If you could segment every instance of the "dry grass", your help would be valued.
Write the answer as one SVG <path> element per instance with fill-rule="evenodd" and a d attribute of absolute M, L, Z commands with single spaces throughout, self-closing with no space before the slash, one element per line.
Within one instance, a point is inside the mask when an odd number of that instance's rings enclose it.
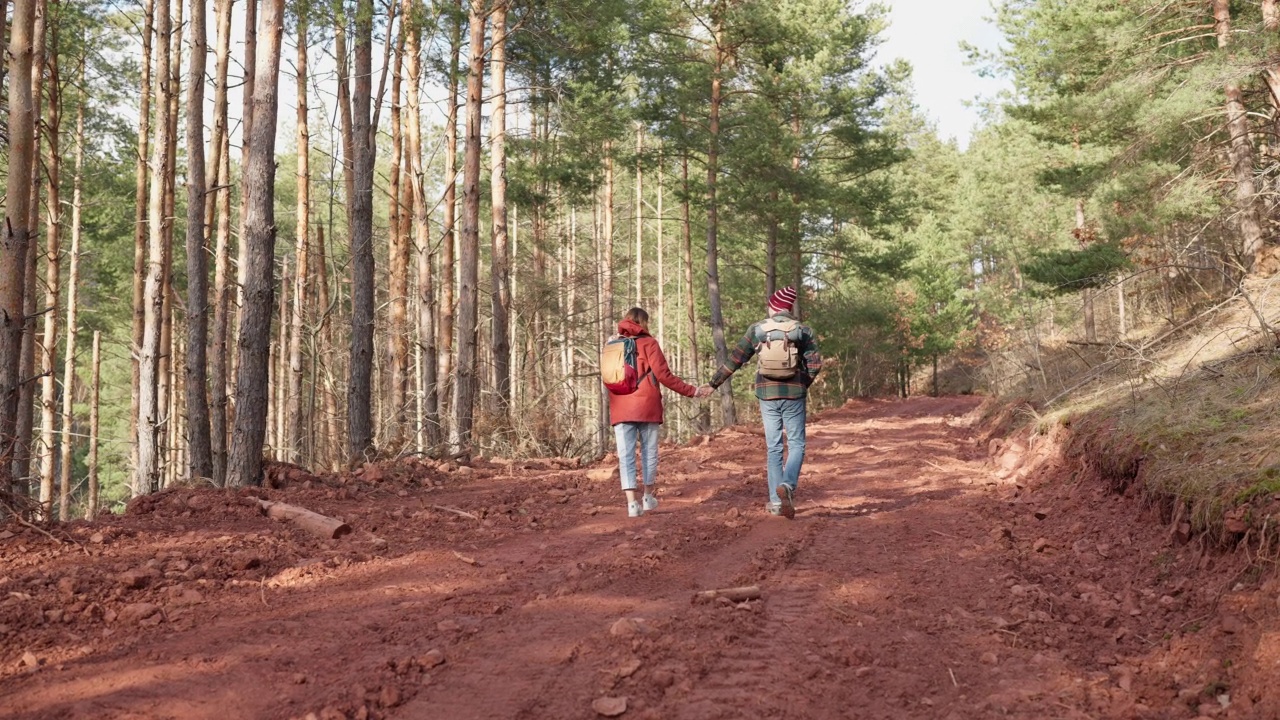
<path fill-rule="evenodd" d="M 1119 491 L 1137 490 L 1166 511 L 1168 519 L 1188 520 L 1194 530 L 1226 543 L 1280 520 L 1280 378 L 1280 354 L 1275 349 L 1274 329 L 1280 322 L 1280 284 L 1274 279 L 1255 282 L 1245 294 L 1209 307 L 1179 328 L 1144 329 L 1124 343 L 1061 354 L 1062 365 L 1072 367 L 1060 385 L 1040 393 L 1038 432 L 1060 423 L 1071 428 L 1070 457 Z"/>

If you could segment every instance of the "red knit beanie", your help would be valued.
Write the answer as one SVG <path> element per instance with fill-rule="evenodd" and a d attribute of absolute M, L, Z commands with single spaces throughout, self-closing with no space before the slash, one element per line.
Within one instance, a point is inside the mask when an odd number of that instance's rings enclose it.
<path fill-rule="evenodd" d="M 797 293 L 794 287 L 789 286 L 777 290 L 769 299 L 768 304 L 771 310 L 780 312 L 785 311 L 791 311 L 797 298 Z"/>

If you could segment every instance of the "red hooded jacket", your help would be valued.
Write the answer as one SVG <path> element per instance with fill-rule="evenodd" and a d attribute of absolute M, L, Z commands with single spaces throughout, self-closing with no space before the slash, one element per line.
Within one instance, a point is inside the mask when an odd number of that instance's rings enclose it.
<path fill-rule="evenodd" d="M 639 324 L 624 319 L 618 325 L 618 334 L 636 338 L 637 369 L 641 377 L 640 385 L 635 392 L 627 395 L 609 394 L 610 410 L 610 422 L 615 425 L 622 422 L 663 423 L 663 403 L 659 383 L 686 397 L 694 397 L 697 389 L 672 373 L 657 340 L 651 336 Z"/>

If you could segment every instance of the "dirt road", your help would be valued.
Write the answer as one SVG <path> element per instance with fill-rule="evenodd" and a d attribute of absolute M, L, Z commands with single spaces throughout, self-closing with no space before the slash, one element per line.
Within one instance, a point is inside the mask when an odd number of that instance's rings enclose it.
<path fill-rule="evenodd" d="M 1241 576 L 1230 563 L 1171 540 L 1161 526 L 1140 520 L 1138 503 L 1059 477 L 1032 494 L 1015 470 L 1026 457 L 994 464 L 974 428 L 978 399 L 853 402 L 810 423 L 809 452 L 794 522 L 764 514 L 763 438 L 745 427 L 662 453 L 660 509 L 628 520 L 615 479 L 589 479 L 585 470 L 544 462 L 453 471 L 409 464 L 269 492 L 268 496 L 346 519 L 356 532 L 325 542 L 262 517 L 232 492 L 176 490 L 158 495 L 127 516 L 72 529 L 77 544 L 58 545 L 28 529 L 0 540 L 0 716 L 18 718 L 504 718 L 596 718 L 626 708 L 622 718 L 1107 718 L 1280 717 L 1269 678 L 1280 665 L 1274 604 L 1264 613 L 1265 593 L 1222 587 Z M 690 601 L 696 591 L 755 584 L 763 599 L 743 603 Z"/>

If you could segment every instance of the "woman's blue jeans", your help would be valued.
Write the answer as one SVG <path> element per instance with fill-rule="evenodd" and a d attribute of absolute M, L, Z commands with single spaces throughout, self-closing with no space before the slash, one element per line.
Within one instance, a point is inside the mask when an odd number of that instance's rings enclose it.
<path fill-rule="evenodd" d="M 655 483 L 658 460 L 658 446 L 661 423 L 620 422 L 614 426 L 622 490 L 637 490 L 636 478 L 637 474 L 636 455 L 637 443 L 640 447 L 643 476 L 643 484 L 648 488 Z"/>

